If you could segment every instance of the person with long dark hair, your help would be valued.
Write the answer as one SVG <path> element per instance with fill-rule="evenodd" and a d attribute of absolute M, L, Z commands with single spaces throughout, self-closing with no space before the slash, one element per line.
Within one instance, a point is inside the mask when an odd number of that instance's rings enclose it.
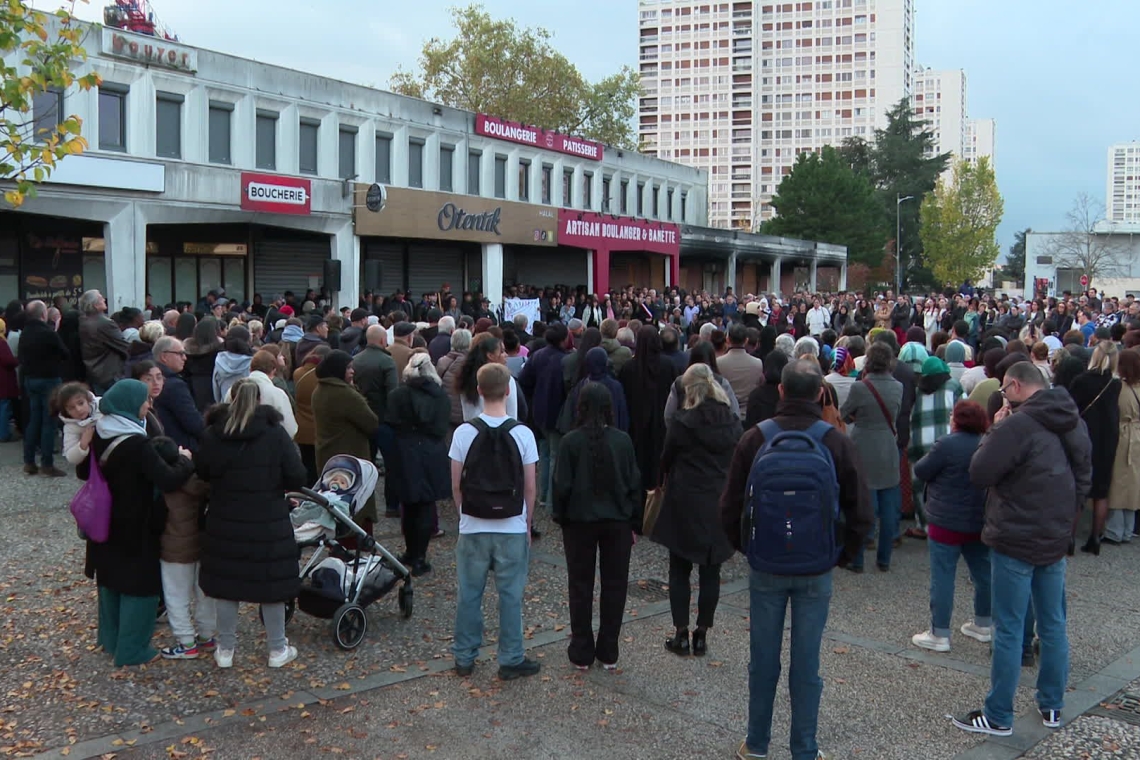
<path fill-rule="evenodd" d="M 676 373 L 673 363 L 662 354 L 660 338 L 657 329 L 651 326 L 644 326 L 637 332 L 635 357 L 623 367 L 619 379 L 623 387 L 630 410 L 630 428 L 645 491 L 657 487 L 659 467 L 666 431 L 664 412 Z"/>
<path fill-rule="evenodd" d="M 199 411 L 204 411 L 215 402 L 213 394 L 213 377 L 216 359 L 223 348 L 223 341 L 220 335 L 220 323 L 213 317 L 208 316 L 197 322 L 192 336 L 183 343 L 186 354 L 186 362 L 183 372 Z"/>
<path fill-rule="evenodd" d="M 456 389 L 459 393 L 463 422 L 468 422 L 483 412 L 483 403 L 477 387 L 477 373 L 480 368 L 489 363 L 506 364 L 506 358 L 502 341 L 489 333 L 480 335 L 473 341 L 456 380 Z M 519 405 L 521 397 L 513 375 L 509 383 L 510 389 L 506 401 L 508 415 L 514 419 L 524 422 L 526 415 L 525 400 L 521 409 Z"/>
<path fill-rule="evenodd" d="M 587 374 L 570 389 L 559 419 L 559 431 L 564 434 L 574 429 L 579 405 L 579 395 L 584 387 L 591 383 L 601 385 L 611 393 L 611 412 L 613 420 L 610 424 L 627 433 L 629 429 L 629 417 L 628 406 L 622 385 L 611 375 L 609 354 L 604 347 L 596 346 L 587 352 L 584 366 Z"/>
<path fill-rule="evenodd" d="M 599 329 L 593 327 L 585 329 L 581 337 L 575 340 L 575 350 L 563 357 L 562 362 L 565 390 L 568 394 L 571 388 L 588 376 L 588 371 L 585 365 L 585 359 L 587 352 L 593 348 L 601 346 L 603 338 Z"/>
<path fill-rule="evenodd" d="M 563 438 L 559 451 L 553 485 L 553 519 L 561 525 L 566 558 L 571 629 L 568 657 L 575 667 L 586 671 L 595 659 L 607 670 L 615 669 L 619 654 L 619 641 L 626 597 L 633 532 L 641 526 L 641 479 L 631 438 L 614 426 L 612 393 L 600 384 L 586 381 L 577 396 L 575 428 Z M 596 638 L 592 627 L 593 595 L 596 555 L 600 579 L 599 626 Z"/>

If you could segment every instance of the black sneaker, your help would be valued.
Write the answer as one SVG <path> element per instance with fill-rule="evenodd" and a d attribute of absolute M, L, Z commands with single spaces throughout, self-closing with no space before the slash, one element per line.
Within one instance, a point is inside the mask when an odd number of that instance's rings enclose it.
<path fill-rule="evenodd" d="M 425 560 L 418 560 L 412 562 L 409 569 L 413 577 L 419 577 L 428 573 L 432 572 L 433 569 L 431 564 Z"/>
<path fill-rule="evenodd" d="M 1061 727 L 1061 710 L 1041 709 L 1040 714 L 1042 718 L 1043 724 L 1046 728 L 1055 729 Z"/>
<path fill-rule="evenodd" d="M 500 666 L 498 673 L 499 680 L 507 681 L 535 675 L 539 673 L 541 669 L 541 664 L 535 660 L 525 659 L 517 665 L 509 666 Z"/>
<path fill-rule="evenodd" d="M 1011 736 L 1013 731 L 1011 726 L 1000 726 L 993 723 L 987 718 L 982 710 L 975 710 L 960 718 L 953 718 L 952 722 L 955 727 L 967 732 L 997 736 Z"/>
<path fill-rule="evenodd" d="M 461 677 L 468 677 L 472 675 L 474 668 L 474 662 L 470 663 L 464 664 L 457 663 L 454 669 L 456 674 Z"/>
<path fill-rule="evenodd" d="M 1024 649 L 1022 654 L 1021 665 L 1024 668 L 1033 668 L 1036 664 L 1036 659 L 1034 651 L 1031 649 Z"/>

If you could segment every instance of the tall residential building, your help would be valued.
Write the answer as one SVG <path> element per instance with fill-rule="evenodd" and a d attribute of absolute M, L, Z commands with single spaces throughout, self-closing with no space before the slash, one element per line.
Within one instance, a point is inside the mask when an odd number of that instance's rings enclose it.
<path fill-rule="evenodd" d="M 1111 223 L 1140 224 L 1140 142 L 1121 143 L 1110 146 L 1108 152 L 1108 178 L 1106 198 L 1106 218 Z"/>
<path fill-rule="evenodd" d="M 967 121 L 967 139 L 964 156 L 966 160 L 975 165 L 980 158 L 985 157 L 989 159 L 990 167 L 996 171 L 995 156 L 996 123 L 994 119 L 972 119 Z"/>
<path fill-rule="evenodd" d="M 950 152 L 960 158 L 965 158 L 968 139 L 967 79 L 964 70 L 953 70 L 939 71 L 921 68 L 915 73 L 913 101 L 915 118 L 926 122 L 934 138 L 928 155 Z"/>
<path fill-rule="evenodd" d="M 816 0 L 809 2 L 678 0 L 640 0 L 640 68 L 643 90 L 639 111 L 639 135 L 646 153 L 709 171 L 709 223 L 714 226 L 751 229 L 775 213 L 768 202 L 800 153 L 840 144 L 846 137 L 872 138 L 875 128 L 885 126 L 887 111 L 911 93 L 914 68 L 914 0 Z"/>

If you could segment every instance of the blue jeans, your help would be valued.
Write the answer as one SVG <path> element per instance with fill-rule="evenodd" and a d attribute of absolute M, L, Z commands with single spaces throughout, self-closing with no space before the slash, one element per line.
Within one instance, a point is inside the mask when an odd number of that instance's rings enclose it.
<path fill-rule="evenodd" d="M 873 490 L 870 492 L 878 523 L 878 534 L 876 560 L 879 565 L 889 567 L 892 557 L 894 540 L 898 535 L 901 512 L 901 491 L 899 485 L 890 488 Z M 862 568 L 864 564 L 864 549 L 861 545 L 851 565 L 854 568 Z"/>
<path fill-rule="evenodd" d="M 819 706 L 824 684 L 819 674 L 821 642 L 828 615 L 832 588 L 832 572 L 814 576 L 777 576 L 752 570 L 750 580 L 750 640 L 748 732 L 746 742 L 749 751 L 765 755 L 769 749 L 774 698 L 781 671 L 781 651 L 786 610 L 791 602 L 791 640 L 789 686 L 791 701 L 790 748 L 793 760 L 816 760 L 819 753 L 816 738 Z"/>
<path fill-rule="evenodd" d="M 61 378 L 27 378 L 24 382 L 24 390 L 29 402 L 29 416 L 26 425 L 24 443 L 24 461 L 26 465 L 35 465 L 36 447 L 40 448 L 41 466 L 45 468 L 52 467 L 56 428 L 56 422 L 50 411 L 50 398 L 55 388 L 61 384 Z"/>
<path fill-rule="evenodd" d="M 493 571 L 498 597 L 499 616 L 498 659 L 500 666 L 516 666 L 524 660 L 522 613 L 523 592 L 528 578 L 529 544 L 527 534 L 488 533 L 460 534 L 456 547 L 458 593 L 453 653 L 456 664 L 467 665 L 474 661 L 483 642 L 484 626 L 482 600 L 488 575 Z"/>
<path fill-rule="evenodd" d="M 959 556 L 964 557 L 974 586 L 974 621 L 977 626 L 986 627 L 991 626 L 991 578 L 990 549 L 979 541 L 974 541 L 960 545 L 946 544 L 931 540 L 928 544 L 930 567 L 930 586 L 931 630 L 935 636 L 946 637 L 951 636 L 951 624 L 954 602 L 956 573 Z"/>
<path fill-rule="evenodd" d="M 11 399 L 0 399 L 0 442 L 9 442 L 12 438 L 11 431 L 12 405 L 17 400 Z"/>
<path fill-rule="evenodd" d="M 1003 726 L 1011 726 L 1014 718 L 1013 701 L 1020 676 L 1025 614 L 1032 599 L 1041 649 L 1037 687 L 1037 701 L 1040 709 L 1062 710 L 1069 669 L 1069 646 L 1066 629 L 1065 590 L 1066 559 L 1062 558 L 1051 565 L 1035 566 L 994 551 L 991 556 L 992 574 L 992 601 L 994 632 L 991 667 L 991 689 L 985 701 L 984 712 L 991 722 Z"/>
<path fill-rule="evenodd" d="M 553 430 L 543 432 L 543 438 L 538 442 L 539 452 L 539 459 L 537 476 L 538 480 L 539 502 L 545 504 L 549 507 L 552 501 L 552 483 L 554 468 L 557 460 L 561 434 Z"/>

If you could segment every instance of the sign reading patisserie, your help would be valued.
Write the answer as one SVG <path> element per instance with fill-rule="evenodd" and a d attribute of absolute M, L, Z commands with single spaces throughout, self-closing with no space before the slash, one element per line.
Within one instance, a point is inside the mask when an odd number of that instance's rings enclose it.
<path fill-rule="evenodd" d="M 476 134 L 580 157 L 600 162 L 603 157 L 603 147 L 600 143 L 547 130 L 534 126 L 525 125 L 482 114 L 476 114 Z"/>
<path fill-rule="evenodd" d="M 582 212 L 566 209 L 559 209 L 558 241 L 560 245 L 592 249 L 604 249 L 614 251 L 645 251 L 669 255 L 679 254 L 680 240 L 680 230 L 677 224 L 590 212 Z"/>

